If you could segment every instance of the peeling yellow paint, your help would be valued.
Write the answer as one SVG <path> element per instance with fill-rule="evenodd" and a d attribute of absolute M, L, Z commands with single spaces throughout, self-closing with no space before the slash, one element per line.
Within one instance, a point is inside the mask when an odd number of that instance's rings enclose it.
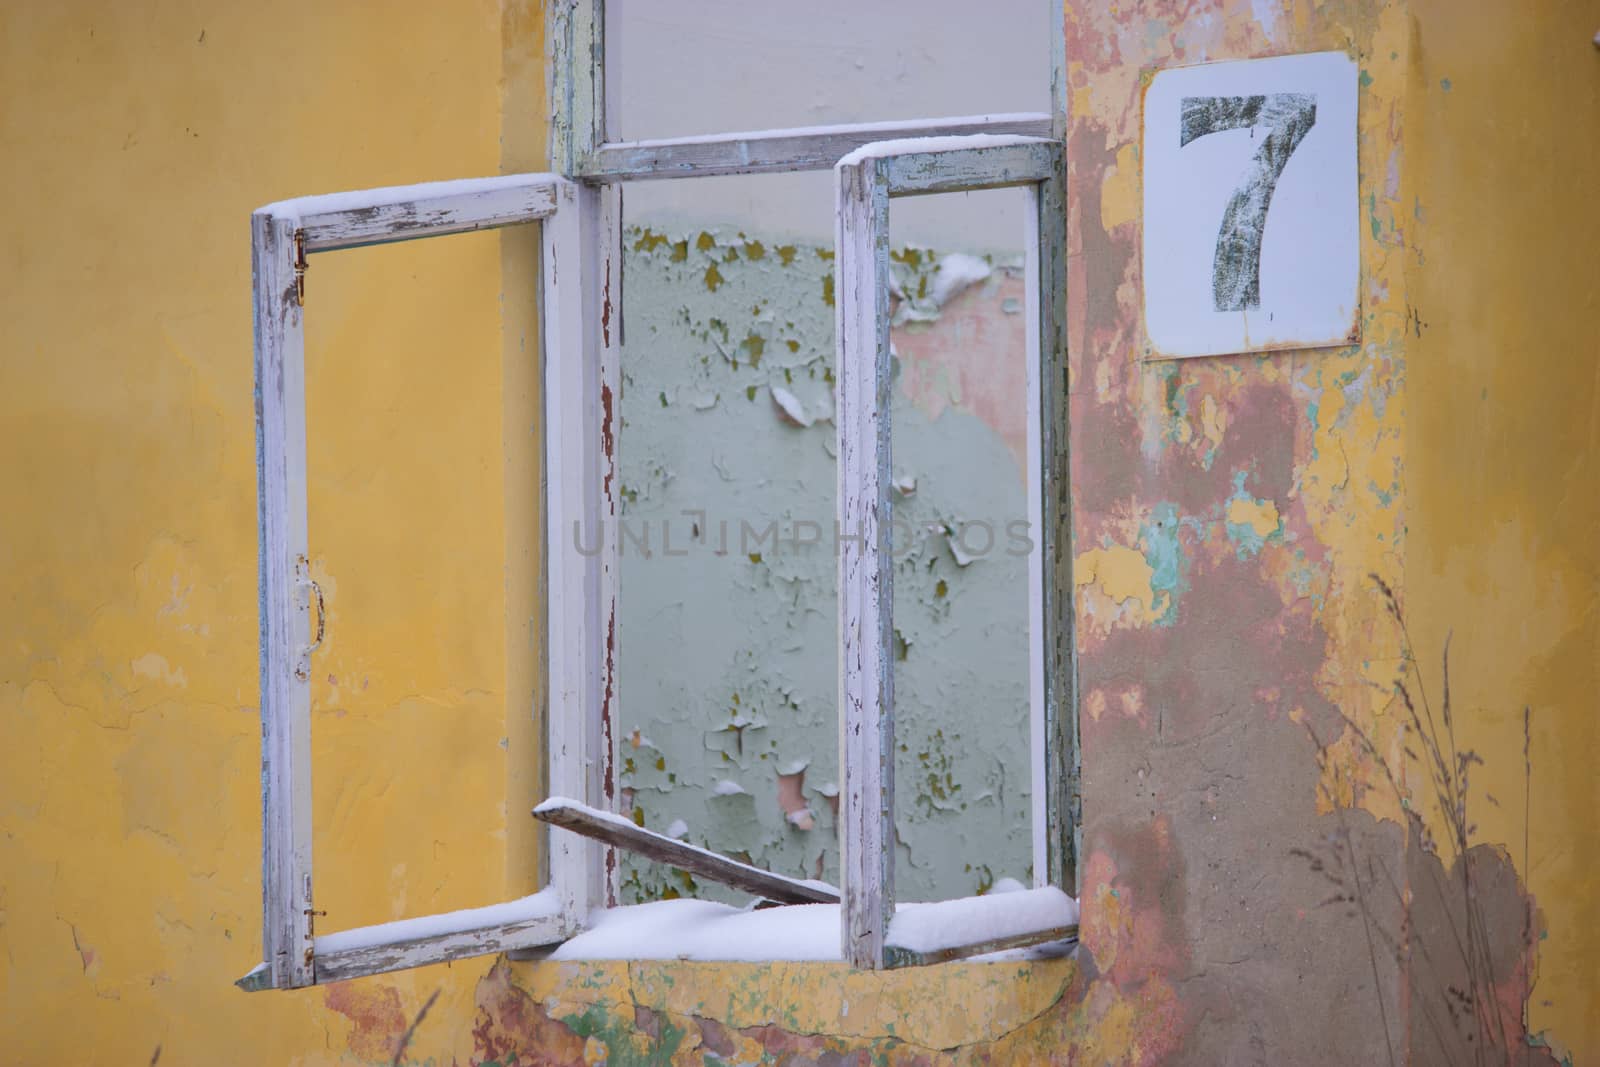
<path fill-rule="evenodd" d="M 1208 392 L 1201 400 L 1201 434 L 1214 450 L 1221 446 L 1227 425 L 1227 412 L 1219 407 L 1216 397 Z"/>
<path fill-rule="evenodd" d="M 518 983 L 535 1001 L 560 1005 L 552 1015 L 579 1014 L 588 1006 L 637 1005 L 672 1016 L 713 1018 L 732 1029 L 766 1026 L 778 1020 L 788 1030 L 866 1039 L 894 1036 L 927 1047 L 948 1048 L 995 1039 L 1039 1015 L 1059 999 L 1075 971 L 1074 963 L 1063 960 L 1017 965 L 960 962 L 932 968 L 915 968 L 876 974 L 851 970 L 839 964 L 765 963 L 548 963 L 518 967 Z"/>
<path fill-rule="evenodd" d="M 183 688 L 187 686 L 187 676 L 182 667 L 173 668 L 161 654 L 154 652 L 149 652 L 131 662 L 130 667 L 136 677 L 152 680 L 176 688 Z"/>
<path fill-rule="evenodd" d="M 1074 582 L 1089 594 L 1097 594 L 1105 604 L 1108 612 L 1097 611 L 1094 603 L 1087 604 L 1085 614 L 1097 620 L 1104 614 L 1124 619 L 1130 625 L 1145 625 L 1158 618 L 1157 601 L 1165 598 L 1152 588 L 1153 568 L 1137 549 L 1119 545 L 1092 549 L 1078 555 L 1074 562 Z"/>
<path fill-rule="evenodd" d="M 1097 721 L 1104 715 L 1107 707 L 1107 695 L 1104 689 L 1094 688 L 1085 695 L 1082 709 L 1083 713 L 1091 719 Z"/>
<path fill-rule="evenodd" d="M 1234 497 L 1229 500 L 1226 509 L 1226 521 L 1230 524 L 1247 527 L 1253 531 L 1258 537 L 1265 538 L 1278 531 L 1280 524 L 1279 512 L 1275 503 L 1269 500 L 1255 500 L 1243 497 Z"/>
<path fill-rule="evenodd" d="M 1108 170 L 1101 189 L 1101 222 L 1107 232 L 1137 219 L 1140 212 L 1140 172 L 1137 147 L 1131 143 L 1119 147 L 1115 166 Z"/>

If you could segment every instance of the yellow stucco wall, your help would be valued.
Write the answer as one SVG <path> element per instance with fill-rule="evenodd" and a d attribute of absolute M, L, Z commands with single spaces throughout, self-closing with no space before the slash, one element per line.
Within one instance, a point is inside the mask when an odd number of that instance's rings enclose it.
<path fill-rule="evenodd" d="M 1473 5 L 1471 18 L 1442 0 L 1413 0 L 1418 26 L 1406 149 L 1423 258 L 1409 284 L 1419 325 L 1408 364 L 1407 463 L 1410 518 L 1406 597 L 1419 657 L 1437 684 L 1446 635 L 1461 744 L 1486 760 L 1473 774 L 1475 839 L 1505 845 L 1535 898 L 1550 936 L 1539 945 L 1537 979 L 1529 1006 L 1530 1028 L 1587 1057 L 1600 1051 L 1600 937 L 1590 913 L 1600 894 L 1600 778 L 1593 765 L 1600 748 L 1600 251 L 1600 52 L 1589 41 L 1600 25 L 1598 4 Z M 1523 708 L 1529 709 L 1531 790 L 1525 789 Z"/>
<path fill-rule="evenodd" d="M 289 996 L 247 996 L 231 986 L 260 954 L 256 571 L 248 213 L 262 202 L 317 191 L 485 174 L 542 163 L 542 15 L 530 4 L 182 2 L 157 6 L 88 1 L 0 5 L 0 292 L 5 293 L 0 429 L 0 723 L 0 1026 L 6 1063 L 148 1062 L 160 1046 L 162 1063 L 389 1060 L 392 1034 L 436 987 L 444 991 L 412 1044 L 415 1056 L 445 1062 L 470 1050 L 471 992 L 487 961 Z M 312 544 L 331 619 L 315 692 L 318 896 L 327 929 L 503 899 L 531 881 L 524 818 L 508 842 L 507 803 L 524 810 L 534 784 L 507 780 L 528 730 L 507 737 L 531 699 L 532 659 L 505 651 L 530 648 L 537 467 L 532 441 L 536 370 L 526 328 L 533 238 L 482 235 L 316 258 L 307 309 Z"/>
<path fill-rule="evenodd" d="M 0 6 L 0 287 L 6 312 L 0 346 L 0 723 L 0 1058 L 20 1062 L 253 1062 L 382 1062 L 430 992 L 442 991 L 409 1050 L 418 1062 L 466 1062 L 495 1048 L 543 1048 L 571 1063 L 606 1046 L 658 1050 L 663 1026 L 697 1026 L 691 1048 L 832 1053 L 895 1040 L 916 1056 L 1023 1061 L 1072 1046 L 1086 1062 L 1153 1062 L 1239 1024 L 1248 1009 L 1196 989 L 1197 935 L 1145 887 L 1146 861 L 1181 895 L 1205 890 L 1164 866 L 1202 818 L 1166 797 L 1173 819 L 1098 832 L 1085 903 L 1086 971 L 1063 962 L 1008 972 L 967 964 L 885 979 L 797 965 L 498 966 L 484 959 L 288 994 L 243 995 L 230 984 L 259 960 L 255 537 L 247 215 L 259 203 L 302 193 L 542 166 L 541 14 L 532 0 L 474 0 L 462 5 L 189 2 L 144 12 L 103 0 Z M 1600 1049 L 1596 855 L 1600 530 L 1596 333 L 1600 100 L 1599 6 L 1590 0 L 1500 7 L 1428 1 L 1261 4 L 1217 0 L 1188 28 L 1163 5 L 1122 5 L 1081 18 L 1074 57 L 1077 193 L 1094 246 L 1075 246 L 1075 280 L 1097 304 L 1074 334 L 1078 425 L 1145 438 L 1172 468 L 1231 442 L 1277 450 L 1297 468 L 1279 498 L 1231 498 L 1219 469 L 1218 521 L 1195 566 L 1237 563 L 1225 526 L 1295 530 L 1320 553 L 1314 678 L 1304 684 L 1391 742 L 1381 692 L 1397 650 L 1363 575 L 1402 575 L 1406 612 L 1430 683 L 1448 631 L 1461 746 L 1486 756 L 1473 778 L 1477 840 L 1505 845 L 1544 916 L 1528 1029 L 1583 1057 Z M 501 899 L 534 883 L 528 704 L 535 690 L 536 383 L 529 324 L 534 244 L 520 232 L 315 258 L 307 284 L 312 546 L 331 621 L 316 673 L 318 899 L 327 929 Z M 1251 360 L 1195 361 L 1176 373 L 1136 363 L 1138 82 L 1152 68 L 1181 61 L 1332 47 L 1362 54 L 1364 274 L 1369 348 Z M 1159 579 L 1132 504 L 1092 527 L 1119 537 L 1078 547 L 1087 677 L 1117 677 L 1110 645 L 1131 631 L 1139 665 L 1163 653 Z M 1150 742 L 1143 685 L 1104 684 L 1090 759 L 1100 768 Z M 1316 815 L 1316 778 L 1287 704 L 1269 728 L 1292 733 L 1274 760 L 1229 767 Z M 1286 1033 L 1332 1009 L 1288 994 L 1262 1011 Z M 1251 428 L 1252 410 L 1291 386 L 1317 409 Z M 1270 589 L 1292 591 L 1300 566 L 1277 541 L 1258 557 Z M 1105 468 L 1085 492 L 1132 500 L 1128 468 Z M 1294 983 L 1267 952 L 1249 973 L 1262 990 Z M 1522 706 L 1532 707 L 1531 785 L 1524 803 Z M 1269 901 L 1268 914 L 1315 910 L 1311 890 Z M 1370 789 L 1361 802 L 1374 816 L 1397 817 L 1395 804 Z M 1372 994 L 1318 977 L 1345 1005 Z M 1280 680 L 1264 678 L 1254 696 L 1266 707 Z M 1371 363 L 1366 394 L 1346 388 Z M 1334 761 L 1363 766 L 1348 743 Z"/>

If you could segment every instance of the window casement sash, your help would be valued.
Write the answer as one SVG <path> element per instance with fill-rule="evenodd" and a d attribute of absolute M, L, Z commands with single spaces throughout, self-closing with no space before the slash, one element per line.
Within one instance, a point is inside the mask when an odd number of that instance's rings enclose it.
<path fill-rule="evenodd" d="M 1050 139 L 977 135 L 889 141 L 866 145 L 837 163 L 836 265 L 837 427 L 840 531 L 839 562 L 842 955 L 854 967 L 881 968 L 953 958 L 1062 936 L 1059 890 L 1075 892 L 1073 835 L 1077 820 L 1072 723 L 1073 671 L 1066 432 L 1065 221 L 1061 144 Z M 1030 671 L 1035 898 L 1014 910 L 1015 922 L 986 923 L 981 938 L 954 926 L 948 943 L 930 943 L 921 921 L 913 947 L 896 944 L 894 886 L 894 788 L 893 585 L 890 403 L 892 383 L 889 319 L 888 203 L 892 197 L 1012 187 L 1030 188 L 1028 249 L 1029 520 L 1036 546 L 1030 554 Z"/>
<path fill-rule="evenodd" d="M 611 811 L 616 807 L 619 739 L 616 733 L 618 636 L 617 625 L 619 483 L 616 450 L 621 391 L 622 186 L 575 182 L 582 164 L 606 138 L 609 121 L 606 89 L 604 0 L 550 0 L 546 13 L 547 90 L 551 104 L 549 150 L 552 165 L 567 178 L 576 210 L 557 215 L 557 226 L 571 224 L 570 242 L 562 242 L 569 279 L 575 271 L 580 283 L 545 292 L 550 303 L 563 302 L 558 314 L 581 361 L 546 361 L 545 471 L 547 599 L 547 740 L 550 750 L 549 792 Z M 591 911 L 616 905 L 621 872 L 616 851 L 558 827 L 549 832 L 551 865 L 573 935 L 585 927 Z M 563 267 L 547 257 L 548 277 L 554 278 Z"/>
<path fill-rule="evenodd" d="M 611 291 L 621 272 L 620 197 L 611 189 L 561 182 L 561 208 L 550 228 L 558 236 L 545 250 L 546 336 L 561 339 L 560 358 L 546 347 L 545 376 L 544 496 L 546 511 L 546 730 L 549 793 L 612 810 L 616 799 L 616 602 L 618 581 L 616 523 L 619 495 L 615 441 L 620 397 L 620 320 Z M 569 937 L 585 928 L 591 911 L 616 904 L 619 875 L 616 853 L 563 830 L 548 835 L 552 881 L 560 895 Z"/>
<path fill-rule="evenodd" d="M 245 989 L 292 988 L 477 954 L 562 941 L 581 928 L 590 907 L 605 899 L 600 854 L 552 840 L 549 888 L 515 902 L 340 932 L 318 935 L 312 882 L 310 655 L 322 640 L 322 596 L 309 571 L 303 319 L 309 254 L 532 222 L 542 222 L 541 342 L 546 373 L 547 512 L 553 549 L 546 554 L 552 688 L 548 697 L 549 771 L 552 788 L 606 805 L 611 753 L 601 737 L 598 695 L 606 683 L 599 625 L 610 607 L 604 595 L 607 572 L 615 570 L 606 550 L 586 558 L 553 545 L 570 544 L 570 523 L 610 524 L 604 501 L 599 393 L 614 365 L 601 334 L 598 274 L 610 264 L 597 263 L 584 249 L 606 249 L 594 231 L 601 214 L 593 194 L 551 174 L 527 174 L 314 196 L 267 205 L 252 214 L 259 540 L 264 962 L 237 983 Z M 568 531 L 565 543 L 554 538 L 557 522 Z"/>

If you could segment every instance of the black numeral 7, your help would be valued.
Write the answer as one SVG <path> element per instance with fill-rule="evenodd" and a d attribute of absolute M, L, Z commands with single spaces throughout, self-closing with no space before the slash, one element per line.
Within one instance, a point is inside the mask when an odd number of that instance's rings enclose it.
<path fill-rule="evenodd" d="M 1266 216 L 1277 182 L 1290 157 L 1316 121 L 1316 96 L 1303 93 L 1277 93 L 1247 96 L 1184 97 L 1181 103 L 1180 148 L 1200 137 L 1217 132 L 1260 125 L 1270 129 L 1250 161 L 1226 207 L 1218 233 L 1213 270 L 1213 286 L 1216 311 L 1234 311 L 1260 307 L 1260 256 Z"/>

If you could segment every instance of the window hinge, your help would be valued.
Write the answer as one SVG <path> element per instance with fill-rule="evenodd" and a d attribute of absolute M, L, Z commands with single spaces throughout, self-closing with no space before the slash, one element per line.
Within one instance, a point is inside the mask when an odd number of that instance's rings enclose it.
<path fill-rule="evenodd" d="M 308 265 L 305 247 L 305 233 L 303 228 L 297 228 L 294 232 L 294 260 L 293 265 L 295 281 L 296 304 L 303 307 L 305 294 L 305 276 Z"/>
<path fill-rule="evenodd" d="M 314 929 L 316 916 L 327 916 L 326 910 L 318 910 L 307 908 L 303 910 L 307 918 L 306 932 L 305 936 L 307 944 L 304 950 L 304 963 L 307 968 L 312 967 L 314 960 L 314 946 L 315 936 Z"/>

